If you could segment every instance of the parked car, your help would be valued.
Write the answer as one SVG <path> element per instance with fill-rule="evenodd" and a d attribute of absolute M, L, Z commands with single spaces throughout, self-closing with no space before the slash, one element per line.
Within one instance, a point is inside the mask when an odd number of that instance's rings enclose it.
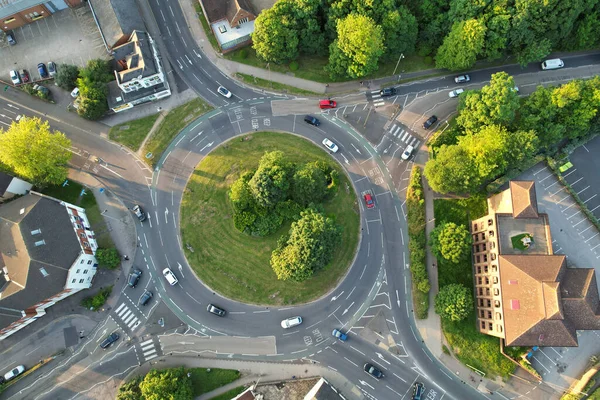
<path fill-rule="evenodd" d="M 104 339 L 104 341 L 100 344 L 100 348 L 105 349 L 109 347 L 115 342 L 119 339 L 119 337 L 118 333 L 114 332 Z"/>
<path fill-rule="evenodd" d="M 470 81 L 470 77 L 468 74 L 465 74 L 457 76 L 454 79 L 455 83 L 465 83 Z"/>
<path fill-rule="evenodd" d="M 401 157 L 403 160 L 408 160 L 412 153 L 414 149 L 414 147 L 410 145 L 408 145 L 402 154 Z"/>
<path fill-rule="evenodd" d="M 318 126 L 320 125 L 320 123 L 319 119 L 309 115 L 307 115 L 304 117 L 304 121 L 311 125 Z"/>
<path fill-rule="evenodd" d="M 345 334 L 339 330 L 338 329 L 334 329 L 332 333 L 332 335 L 342 341 L 346 341 L 348 337 L 347 334 Z"/>
<path fill-rule="evenodd" d="M 464 92 L 464 89 L 457 89 L 449 92 L 449 97 L 451 98 L 455 98 L 459 96 L 460 94 Z"/>
<path fill-rule="evenodd" d="M 370 192 L 366 192 L 363 196 L 366 206 L 369 209 L 374 208 L 375 204 L 371 193 Z"/>
<path fill-rule="evenodd" d="M 322 142 L 323 145 L 329 150 L 334 153 L 336 153 L 338 150 L 338 146 L 327 138 L 325 138 Z"/>
<path fill-rule="evenodd" d="M 8 31 L 6 34 L 6 38 L 8 43 L 11 45 L 16 45 L 17 43 L 14 33 L 12 31 Z"/>
<path fill-rule="evenodd" d="M 49 89 L 41 85 L 35 84 L 33 85 L 33 89 L 42 93 L 48 96 L 50 93 Z"/>
<path fill-rule="evenodd" d="M 170 285 L 175 285 L 179 282 L 178 281 L 176 277 L 173 272 L 169 268 L 165 268 L 163 271 L 163 275 Z"/>
<path fill-rule="evenodd" d="M 54 62 L 50 61 L 47 66 L 48 68 L 48 72 L 51 77 L 54 77 L 56 74 L 56 65 Z"/>
<path fill-rule="evenodd" d="M 428 129 L 438 120 L 437 116 L 433 115 L 423 123 L 423 128 Z"/>
<path fill-rule="evenodd" d="M 219 94 L 220 94 L 226 98 L 231 98 L 232 96 L 232 94 L 229 90 L 222 86 L 219 86 L 217 90 Z"/>
<path fill-rule="evenodd" d="M 141 296 L 139 300 L 139 305 L 144 306 L 148 304 L 152 298 L 153 297 L 153 293 L 151 291 L 145 290 L 143 294 Z"/>
<path fill-rule="evenodd" d="M 549 70 L 563 68 L 564 66 L 564 62 L 560 59 L 550 59 L 543 62 L 542 62 L 541 66 L 543 70 Z"/>
<path fill-rule="evenodd" d="M 373 365 L 369 363 L 365 363 L 364 366 L 364 371 L 371 375 L 372 376 L 378 379 L 380 379 L 383 377 L 383 373 Z"/>
<path fill-rule="evenodd" d="M 22 83 L 21 79 L 19 75 L 16 70 L 11 70 L 10 72 L 10 76 L 11 80 L 14 85 L 17 85 Z"/>
<path fill-rule="evenodd" d="M 424 387 L 423 383 L 419 382 L 415 382 L 413 386 L 413 392 L 412 399 L 415 400 L 421 400 L 424 392 L 425 387 Z"/>
<path fill-rule="evenodd" d="M 328 100 L 320 100 L 319 103 L 319 107 L 322 109 L 332 109 L 337 107 L 337 102 L 332 100 Z"/>
<path fill-rule="evenodd" d="M 142 206 L 136 205 L 132 208 L 132 210 L 139 220 L 142 221 L 146 220 L 146 214 L 141 207 Z"/>
<path fill-rule="evenodd" d="M 30 76 L 27 70 L 23 69 L 22 68 L 19 72 L 20 77 L 22 82 L 24 83 L 28 83 L 30 80 Z"/>
<path fill-rule="evenodd" d="M 129 287 L 135 288 L 142 274 L 142 270 L 139 269 L 135 267 L 129 275 L 127 283 Z"/>
<path fill-rule="evenodd" d="M 392 87 L 388 87 L 380 90 L 380 94 L 382 97 L 391 96 L 395 95 L 397 91 L 396 92 L 396 88 Z"/>
<path fill-rule="evenodd" d="M 297 326 L 301 324 L 303 320 L 300 316 L 296 316 L 296 317 L 289 318 L 282 321 L 281 322 L 281 327 L 285 329 L 291 328 Z"/>
<path fill-rule="evenodd" d="M 212 304 L 208 304 L 207 309 L 207 311 L 213 314 L 218 316 L 223 317 L 226 315 L 226 311 L 223 309 Z"/>
<path fill-rule="evenodd" d="M 23 365 L 19 365 L 8 372 L 4 375 L 4 380 L 7 381 L 11 380 L 25 371 L 25 367 Z"/>
<path fill-rule="evenodd" d="M 41 78 L 43 79 L 49 77 L 47 69 L 44 63 L 39 63 L 37 66 L 37 68 Z"/>
<path fill-rule="evenodd" d="M 77 98 L 79 95 L 79 88 L 77 87 L 75 87 L 72 91 L 70 95 L 71 95 L 72 98 Z"/>

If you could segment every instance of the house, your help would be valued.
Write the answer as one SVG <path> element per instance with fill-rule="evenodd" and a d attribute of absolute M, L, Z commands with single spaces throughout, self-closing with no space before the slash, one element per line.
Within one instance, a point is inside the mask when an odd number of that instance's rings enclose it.
<path fill-rule="evenodd" d="M 346 398 L 334 387 L 324 378 L 320 378 L 318 382 L 314 385 L 312 389 L 305 395 L 304 400 L 343 400 Z"/>
<path fill-rule="evenodd" d="M 0 201 L 11 198 L 16 195 L 23 195 L 27 193 L 31 189 L 33 185 L 29 183 L 18 178 L 16 178 L 2 172 L 0 172 Z"/>
<path fill-rule="evenodd" d="M 251 35 L 254 30 L 254 23 L 257 13 L 254 12 L 249 0 L 199 0 L 201 6 L 204 14 L 216 38 L 223 53 L 226 53 L 247 45 L 251 43 Z"/>
<path fill-rule="evenodd" d="M 95 256 L 97 244 L 84 209 L 32 191 L 26 195 L 0 206 L 0 340 L 4 339 L 46 314 L 46 310 L 57 302 L 91 286 L 97 267 Z"/>
<path fill-rule="evenodd" d="M 146 28 L 135 0 L 88 0 L 89 5 L 104 42 L 107 52 L 110 54 L 115 47 L 127 42 L 132 33 L 137 30 L 145 31 Z"/>
<path fill-rule="evenodd" d="M 506 346 L 578 346 L 577 330 L 600 330 L 600 302 L 594 268 L 567 268 L 565 255 L 554 255 L 548 215 L 538 212 L 535 185 L 533 181 L 511 181 L 507 190 L 488 198 L 488 215 L 471 222 L 470 228 L 473 239 L 473 266 L 478 330 L 482 333 L 501 338 Z"/>
<path fill-rule="evenodd" d="M 0 28 L 6 32 L 33 22 L 47 17 L 58 11 L 68 8 L 74 8 L 80 6 L 84 0 L 4 0 L 0 2 L 0 21 L 2 21 Z"/>

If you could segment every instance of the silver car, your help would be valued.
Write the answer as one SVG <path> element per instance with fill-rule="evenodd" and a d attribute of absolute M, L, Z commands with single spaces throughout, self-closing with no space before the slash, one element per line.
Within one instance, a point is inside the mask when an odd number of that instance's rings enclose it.
<path fill-rule="evenodd" d="M 299 316 L 298 316 L 286 319 L 281 322 L 281 327 L 285 329 L 291 328 L 300 325 L 302 322 L 302 318 Z"/>

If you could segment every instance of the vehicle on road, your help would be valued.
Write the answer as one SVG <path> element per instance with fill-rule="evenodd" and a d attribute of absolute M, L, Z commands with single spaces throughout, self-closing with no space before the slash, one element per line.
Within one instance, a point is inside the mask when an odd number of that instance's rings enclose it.
<path fill-rule="evenodd" d="M 401 159 L 406 160 L 408 160 L 410 157 L 414 149 L 414 147 L 410 145 L 408 145 L 404 151 L 401 156 Z"/>
<path fill-rule="evenodd" d="M 337 107 L 337 102 L 332 100 L 328 100 L 320 100 L 319 103 L 319 107 L 322 109 L 332 109 Z"/>
<path fill-rule="evenodd" d="M 412 399 L 415 400 L 421 400 L 424 392 L 425 387 L 424 387 L 423 383 L 419 382 L 415 382 L 413 386 L 413 392 Z"/>
<path fill-rule="evenodd" d="M 135 267 L 129 275 L 127 283 L 129 287 L 135 288 L 142 274 L 141 270 Z"/>
<path fill-rule="evenodd" d="M 303 320 L 300 316 L 296 316 L 296 317 L 289 318 L 282 321 L 281 322 L 281 327 L 285 329 L 291 328 L 297 326 L 301 324 Z"/>
<path fill-rule="evenodd" d="M 176 277 L 170 268 L 165 268 L 163 271 L 163 275 L 170 285 L 175 285 L 179 282 L 178 281 Z"/>
<path fill-rule="evenodd" d="M 438 120 L 437 116 L 433 115 L 423 123 L 423 128 L 428 129 Z"/>
<path fill-rule="evenodd" d="M 8 372 L 4 375 L 4 380 L 7 381 L 11 380 L 25 371 L 25 367 L 23 365 L 19 365 Z"/>
<path fill-rule="evenodd" d="M 464 92 L 464 89 L 457 89 L 449 92 L 449 97 L 451 98 L 455 98 L 459 96 L 460 94 Z"/>
<path fill-rule="evenodd" d="M 145 290 L 143 294 L 140 297 L 139 301 L 139 305 L 144 306 L 148 304 L 152 298 L 153 297 L 153 293 L 151 291 Z"/>
<path fill-rule="evenodd" d="M 342 341 L 346 341 L 348 337 L 347 334 L 344 333 L 337 329 L 335 329 L 332 331 L 332 335 Z"/>
<path fill-rule="evenodd" d="M 307 115 L 304 117 L 304 121 L 309 124 L 316 126 L 319 126 L 320 124 L 320 123 L 319 119 L 309 115 Z"/>
<path fill-rule="evenodd" d="M 470 81 L 470 77 L 468 74 L 465 74 L 457 76 L 454 79 L 455 83 L 465 83 Z"/>
<path fill-rule="evenodd" d="M 329 150 L 334 153 L 336 153 L 338 150 L 338 146 L 330 140 L 326 138 L 321 143 Z"/>
<path fill-rule="evenodd" d="M 365 363 L 364 366 L 364 371 L 366 372 L 377 379 L 381 379 L 383 377 L 383 373 L 377 368 L 373 365 L 369 363 Z"/>
<path fill-rule="evenodd" d="M 362 192 L 363 198 L 365 202 L 366 207 L 369 209 L 374 208 L 375 204 L 373 199 L 372 192 L 370 190 Z"/>
<path fill-rule="evenodd" d="M 10 45 L 16 45 L 17 43 L 14 33 L 11 31 L 10 31 L 6 33 L 6 37 L 7 41 Z"/>
<path fill-rule="evenodd" d="M 23 69 L 19 71 L 19 74 L 22 82 L 25 83 L 29 82 L 30 80 L 30 76 L 27 70 Z"/>
<path fill-rule="evenodd" d="M 47 66 L 48 68 L 48 72 L 51 77 L 54 77 L 56 74 L 56 65 L 54 62 L 50 61 Z"/>
<path fill-rule="evenodd" d="M 542 62 L 541 66 L 543 70 L 547 70 L 558 69 L 564 67 L 564 62 L 560 59 L 556 58 L 558 59 L 552 59 L 546 60 Z"/>
<path fill-rule="evenodd" d="M 75 87 L 72 91 L 70 95 L 71 95 L 72 98 L 77 98 L 79 95 L 79 88 L 77 87 Z"/>
<path fill-rule="evenodd" d="M 49 77 L 47 69 L 44 63 L 39 63 L 37 66 L 37 68 L 41 78 L 43 79 Z"/>
<path fill-rule="evenodd" d="M 224 317 L 226 315 L 226 311 L 223 309 L 219 307 L 212 304 L 208 304 L 207 309 L 207 311 L 211 313 L 220 317 Z"/>
<path fill-rule="evenodd" d="M 217 90 L 219 94 L 220 94 L 226 98 L 231 98 L 232 96 L 232 94 L 229 90 L 222 86 L 219 86 Z"/>
<path fill-rule="evenodd" d="M 101 349 L 105 349 L 109 347 L 115 342 L 119 339 L 119 334 L 115 332 L 114 332 L 104 339 L 100 345 Z"/>
<path fill-rule="evenodd" d="M 380 90 L 380 96 L 384 97 L 391 96 L 395 95 L 397 93 L 396 88 L 392 87 L 388 87 Z"/>
<path fill-rule="evenodd" d="M 141 222 L 145 220 L 146 220 L 146 214 L 140 206 L 136 204 L 132 209 L 132 210 L 137 217 Z"/>
<path fill-rule="evenodd" d="M 10 73 L 11 80 L 14 85 L 17 85 L 22 83 L 21 79 L 18 74 L 17 71 L 13 70 L 11 70 Z"/>

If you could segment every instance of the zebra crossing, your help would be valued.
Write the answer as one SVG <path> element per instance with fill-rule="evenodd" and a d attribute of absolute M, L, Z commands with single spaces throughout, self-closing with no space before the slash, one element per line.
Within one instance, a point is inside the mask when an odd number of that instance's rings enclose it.
<path fill-rule="evenodd" d="M 148 361 L 158 356 L 157 349 L 155 344 L 152 338 L 140 343 L 139 345 L 141 349 L 143 359 L 142 362 Z"/>
<path fill-rule="evenodd" d="M 141 323 L 141 321 L 135 314 L 132 309 L 131 309 L 125 303 L 121 303 L 117 309 L 115 310 L 115 314 L 116 320 L 120 320 L 123 324 L 133 332 Z"/>
<path fill-rule="evenodd" d="M 379 107 L 385 105 L 385 102 L 379 91 L 372 91 L 371 94 L 371 98 L 373 102 L 374 107 Z"/>
<path fill-rule="evenodd" d="M 400 125 L 399 127 L 395 123 L 389 131 L 389 134 L 394 138 L 398 139 L 402 142 L 413 147 L 417 149 L 421 142 L 417 137 L 412 136 L 410 131 L 403 129 Z"/>

